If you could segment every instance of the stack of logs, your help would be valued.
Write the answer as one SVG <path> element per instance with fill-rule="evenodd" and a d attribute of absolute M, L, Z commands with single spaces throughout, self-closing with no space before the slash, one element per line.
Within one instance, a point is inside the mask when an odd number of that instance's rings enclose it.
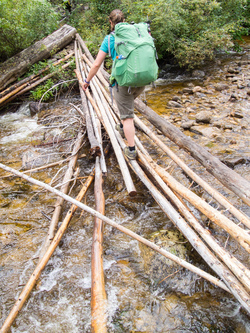
<path fill-rule="evenodd" d="M 245 251 L 250 252 L 250 221 L 248 217 L 236 208 L 224 197 L 196 174 L 170 149 L 135 115 L 135 125 L 147 135 L 150 140 L 159 147 L 191 178 L 198 184 L 215 200 L 230 213 L 232 217 L 238 220 L 239 224 L 235 223 L 190 190 L 186 188 L 155 162 L 150 156 L 138 138 L 135 138 L 138 154 L 138 160 L 126 160 L 122 151 L 126 144 L 114 126 L 119 122 L 119 116 L 116 105 L 112 103 L 108 90 L 108 75 L 102 68 L 91 82 L 91 91 L 82 91 L 82 85 L 93 61 L 92 56 L 80 36 L 76 33 L 75 47 L 76 71 L 82 102 L 82 109 L 75 107 L 79 113 L 86 121 L 87 130 L 91 148 L 89 153 L 96 158 L 95 168 L 75 200 L 67 195 L 67 189 L 63 188 L 59 191 L 30 177 L 1 164 L 0 167 L 52 192 L 59 196 L 57 207 L 61 208 L 63 200 L 67 200 L 73 204 L 56 234 L 57 224 L 52 224 L 41 255 L 40 261 L 5 322 L 0 332 L 7 332 L 21 308 L 63 235 L 75 210 L 79 207 L 95 216 L 92 252 L 92 332 L 107 332 L 107 320 L 106 297 L 102 261 L 102 236 L 103 222 L 107 223 L 148 246 L 164 256 L 174 261 L 234 295 L 244 310 L 250 314 L 250 272 L 240 261 L 222 247 L 219 241 L 212 236 L 189 210 L 182 199 L 188 202 L 205 215 L 214 223 L 225 230 L 229 236 L 234 238 Z M 105 150 L 102 144 L 101 126 L 103 126 L 109 137 L 122 173 L 127 191 L 130 196 L 136 196 L 136 190 L 132 180 L 128 166 L 134 171 L 147 188 L 164 212 L 216 274 L 219 278 L 213 276 L 166 251 L 140 236 L 109 219 L 104 214 L 105 201 L 102 189 L 102 177 L 107 171 L 105 161 Z M 241 198 L 246 204 L 250 205 L 250 187 L 249 183 L 214 157 L 172 125 L 158 115 L 137 98 L 135 102 L 136 109 L 161 131 L 166 136 L 180 147 L 185 149 L 224 185 Z M 79 202 L 94 179 L 96 204 L 95 210 Z M 73 152 L 70 169 L 74 169 L 74 161 L 82 141 L 82 133 L 80 133 Z M 73 176 L 68 174 L 67 179 Z"/>

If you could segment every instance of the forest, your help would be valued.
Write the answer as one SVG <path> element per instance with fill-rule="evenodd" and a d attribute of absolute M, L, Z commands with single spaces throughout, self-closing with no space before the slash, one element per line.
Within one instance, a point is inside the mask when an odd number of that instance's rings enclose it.
<path fill-rule="evenodd" d="M 97 52 L 103 38 L 109 31 L 108 15 L 113 9 L 118 8 L 124 12 L 127 22 L 134 22 L 149 21 L 151 25 L 152 36 L 154 37 L 160 64 L 169 59 L 180 66 L 190 69 L 203 65 L 208 60 L 212 60 L 218 51 L 228 52 L 234 49 L 239 49 L 239 42 L 242 36 L 249 34 L 250 22 L 250 0 L 153 0 L 149 1 L 117 0 L 112 1 L 104 0 L 50 0 L 28 0 L 24 2 L 20 0 L 0 0 L 0 61 L 2 62 L 59 28 L 62 24 L 66 23 L 76 28 L 81 37 L 88 42 L 88 46 L 93 54 Z M 107 60 L 107 67 L 111 64 Z"/>

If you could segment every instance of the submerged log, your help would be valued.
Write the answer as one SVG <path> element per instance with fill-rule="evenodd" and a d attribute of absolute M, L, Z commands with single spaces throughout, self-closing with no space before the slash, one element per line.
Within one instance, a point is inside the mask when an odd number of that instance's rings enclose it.
<path fill-rule="evenodd" d="M 143 115 L 157 128 L 167 137 L 176 144 L 190 153 L 190 155 L 200 162 L 206 169 L 209 172 L 216 178 L 226 187 L 232 191 L 240 197 L 246 204 L 250 205 L 250 186 L 249 182 L 234 171 L 229 168 L 224 164 L 216 157 L 212 155 L 204 148 L 196 143 L 189 137 L 185 135 L 177 128 L 164 119 L 155 112 L 141 101 L 137 98 L 135 101 L 135 106 L 138 111 Z"/>
<path fill-rule="evenodd" d="M 4 89 L 8 85 L 13 82 L 19 77 L 23 75 L 28 69 L 32 65 L 40 60 L 45 59 L 51 56 L 51 52 L 55 50 L 59 50 L 63 48 L 71 42 L 76 33 L 76 29 L 66 24 L 45 38 L 37 42 L 33 45 L 22 51 L 16 55 L 9 59 L 0 66 L 0 90 Z"/>

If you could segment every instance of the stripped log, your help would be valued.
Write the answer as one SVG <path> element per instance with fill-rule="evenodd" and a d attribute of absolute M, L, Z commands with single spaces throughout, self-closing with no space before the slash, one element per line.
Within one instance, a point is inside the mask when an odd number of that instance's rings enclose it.
<path fill-rule="evenodd" d="M 90 115 L 86 96 L 83 91 L 81 86 L 79 82 L 79 87 L 81 98 L 82 103 L 82 107 L 84 112 L 83 115 L 81 112 L 80 115 L 84 118 L 85 118 L 88 137 L 90 145 L 90 155 L 93 156 L 100 156 L 101 154 L 100 145 L 94 133 L 93 125 L 91 119 Z M 79 54 L 77 48 L 77 44 L 75 40 L 75 50 L 76 68 L 80 73 L 80 69 L 81 71 L 79 60 Z M 78 112 L 79 112 L 79 108 L 76 108 Z"/>
<path fill-rule="evenodd" d="M 250 186 L 249 182 L 234 171 L 229 168 L 224 164 L 216 157 L 210 154 L 206 149 L 194 142 L 191 138 L 184 135 L 181 131 L 159 115 L 137 98 L 135 101 L 135 108 L 143 115 L 157 128 L 166 136 L 180 147 L 184 149 L 190 153 L 190 155 L 200 162 L 206 169 L 209 172 L 216 178 L 226 187 L 232 191 L 242 199 L 246 204 L 250 205 Z"/>
<path fill-rule="evenodd" d="M 58 190 L 54 188 L 49 185 L 24 174 L 12 168 L 0 163 L 0 167 L 4 170 L 24 179 L 31 183 L 43 188 L 52 193 L 75 205 L 85 211 L 96 217 L 97 217 L 111 226 L 150 247 L 154 250 L 171 260 L 186 268 L 209 281 L 210 282 L 218 286 L 226 291 L 230 292 L 226 285 L 223 282 L 209 274 L 182 259 L 181 259 L 151 242 L 138 235 L 132 231 L 115 222 L 88 206 L 78 201 Z"/>
<path fill-rule="evenodd" d="M 106 114 L 104 111 L 101 116 L 101 114 L 99 108 L 99 107 L 103 108 L 102 104 L 97 100 L 99 104 L 97 105 L 96 103 L 90 94 L 90 93 L 87 88 L 86 93 L 86 95 L 90 101 L 101 122 L 102 122 L 109 136 L 117 158 L 117 160 L 119 164 L 128 193 L 131 197 L 136 195 L 136 190 L 133 183 L 132 179 L 125 161 L 119 145 L 113 130 L 106 116 Z M 81 75 L 76 69 L 75 71 L 78 79 L 81 85 L 83 85 L 83 81 L 82 80 Z M 91 88 L 94 93 L 95 91 L 95 86 L 94 88 L 92 81 L 91 84 Z M 94 96 L 98 97 L 97 92 Z"/>
<path fill-rule="evenodd" d="M 86 45 L 78 33 L 76 33 L 76 39 L 77 39 L 79 43 L 82 48 L 82 49 L 90 60 L 92 64 L 94 61 L 94 59 L 91 54 Z M 109 80 L 109 74 L 102 68 L 100 68 L 100 71 L 107 81 L 106 82 Z"/>
<path fill-rule="evenodd" d="M 9 59 L 7 61 L 0 65 L 0 91 L 6 87 L 11 83 L 17 80 L 17 78 L 22 76 L 26 72 L 30 66 L 39 61 L 47 58 L 51 56 L 51 52 L 55 50 L 59 50 L 63 48 L 72 41 L 76 33 L 76 29 L 70 26 L 65 24 L 55 32 L 31 46 Z"/>
<path fill-rule="evenodd" d="M 136 136 L 135 140 L 138 148 L 139 161 L 147 170 L 165 193 L 179 210 L 184 217 L 199 234 L 204 240 L 207 244 L 214 252 L 224 263 L 247 289 L 250 292 L 250 271 L 240 262 L 217 243 L 217 242 L 207 229 L 203 228 L 196 218 L 190 212 L 180 199 L 177 196 L 165 183 L 162 178 L 158 175 L 153 166 L 153 161 L 143 146 L 140 142 Z"/>
<path fill-rule="evenodd" d="M 162 209 L 170 218 L 173 222 L 182 232 L 185 236 L 200 254 L 203 258 L 209 265 L 224 281 L 227 284 L 232 288 L 235 296 L 242 304 L 246 303 L 248 299 L 248 295 L 247 293 L 239 282 L 228 269 L 228 268 L 224 266 L 206 246 L 193 231 L 188 225 L 173 208 L 169 203 L 155 188 L 143 174 L 136 161 L 130 161 L 131 166 L 144 184 L 150 191 L 159 205 Z M 235 270 L 247 287 L 249 287 L 249 280 L 246 275 L 246 271 L 245 267 L 241 270 L 236 265 L 236 268 L 233 262 L 231 265 Z M 118 132 L 117 134 L 121 146 L 125 145 Z M 110 114 L 109 119 L 113 127 L 115 126 L 114 120 Z M 164 182 L 161 180 L 162 184 Z"/>
<path fill-rule="evenodd" d="M 235 239 L 236 239 L 243 248 L 250 253 L 250 236 L 247 231 L 241 228 L 203 200 L 193 192 L 184 186 L 173 177 L 169 173 L 154 162 L 152 160 L 151 164 L 155 169 L 156 171 L 161 177 L 168 185 L 170 187 L 188 201 L 200 211 L 204 214 L 212 221 L 219 226 L 225 230 Z"/>
<path fill-rule="evenodd" d="M 165 152 L 166 152 L 171 159 L 178 165 L 182 168 L 182 170 L 198 184 L 213 198 L 219 202 L 222 205 L 242 223 L 250 229 L 250 221 L 248 217 L 232 205 L 223 195 L 213 188 L 193 171 L 170 149 L 159 139 L 157 135 L 155 135 L 136 115 L 134 120 L 137 127 L 138 127 L 159 147 Z"/>
<path fill-rule="evenodd" d="M 49 260 L 53 254 L 69 224 L 73 215 L 77 209 L 77 205 L 72 204 L 54 238 L 44 255 L 29 278 L 29 280 L 18 297 L 17 301 L 12 309 L 9 314 L 0 330 L 1 333 L 7 333 L 18 314 L 21 310 L 24 304 L 32 290 L 39 278 L 43 270 L 47 264 Z M 94 179 L 95 170 L 93 170 L 88 177 L 81 189 L 75 200 L 80 202 L 86 193 L 89 187 Z"/>
<path fill-rule="evenodd" d="M 50 66 L 46 66 L 46 67 L 38 71 L 37 74 L 33 74 L 28 77 L 27 77 L 24 79 L 19 81 L 13 85 L 4 90 L 5 91 L 0 92 L 0 101 L 6 95 L 14 91 L 21 86 L 23 86 L 23 89 L 26 84 L 29 85 L 35 80 L 37 79 L 37 77 L 43 73 L 51 68 Z M 52 63 L 51 66 L 55 67 L 56 66 L 70 58 L 74 55 L 74 52 L 70 52 L 68 55 L 63 58 L 62 58 L 57 61 Z M 15 93 L 19 91 L 19 90 L 15 92 Z"/>
<path fill-rule="evenodd" d="M 69 185 L 73 175 L 74 170 L 78 157 L 78 152 L 82 145 L 84 134 L 83 136 L 83 132 L 79 131 L 78 136 L 73 149 L 71 158 L 69 162 L 68 167 L 63 179 L 63 185 L 61 186 L 61 190 L 63 193 L 67 193 L 69 189 Z M 48 233 L 43 246 L 40 253 L 40 259 L 41 259 L 49 246 L 54 237 L 56 229 L 58 224 L 64 200 L 60 197 L 56 200 L 55 208 L 51 221 Z"/>
<path fill-rule="evenodd" d="M 92 332 L 99 333 L 107 333 L 107 321 L 106 296 L 104 279 L 103 262 L 103 221 L 95 216 L 94 223 L 93 238 L 92 249 L 91 272 L 91 316 L 92 314 L 91 322 Z M 103 192 L 102 187 L 102 174 L 100 166 L 100 160 L 97 156 L 95 167 L 95 183 L 94 187 L 95 197 L 95 209 L 103 215 L 105 211 L 105 201 Z"/>

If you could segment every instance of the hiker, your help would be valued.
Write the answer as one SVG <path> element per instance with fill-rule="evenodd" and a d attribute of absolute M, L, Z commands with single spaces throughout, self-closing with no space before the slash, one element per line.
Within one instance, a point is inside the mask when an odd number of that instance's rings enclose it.
<path fill-rule="evenodd" d="M 118 86 L 117 89 L 114 89 L 114 96 L 120 113 L 121 123 L 116 125 L 116 130 L 123 136 L 121 137 L 126 137 L 129 146 L 124 148 L 124 155 L 130 159 L 136 159 L 137 153 L 136 153 L 134 137 L 135 136 L 134 117 L 134 99 L 140 95 L 143 91 L 145 87 L 131 87 L 129 90 L 127 86 Z M 110 53 L 113 60 L 114 61 L 117 55 L 115 49 L 115 39 L 112 34 L 106 36 L 101 46 L 98 54 L 83 85 L 83 89 L 86 90 L 90 84 L 91 79 L 93 78 L 99 69 L 104 60 L 106 55 Z M 109 20 L 111 27 L 111 31 L 114 31 L 116 23 L 125 22 L 124 16 L 121 10 L 116 9 L 111 12 L 109 16 Z"/>

